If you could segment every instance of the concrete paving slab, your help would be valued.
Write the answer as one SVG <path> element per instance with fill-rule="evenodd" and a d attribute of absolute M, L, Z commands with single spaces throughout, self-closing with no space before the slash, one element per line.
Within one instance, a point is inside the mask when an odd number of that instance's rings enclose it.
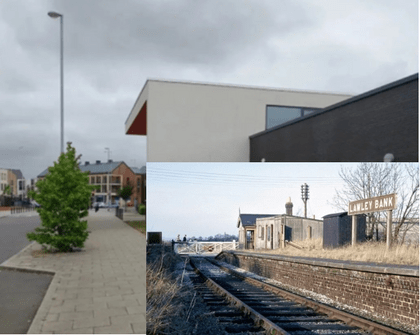
<path fill-rule="evenodd" d="M 49 271 L 55 273 L 54 277 L 33 321 L 28 333 L 49 333 L 53 332 L 68 333 L 86 333 L 99 332 L 124 333 L 128 331 L 134 332 L 134 325 L 137 333 L 146 334 L 146 277 L 146 241 L 144 236 L 117 218 L 114 212 L 101 211 L 95 212 L 90 209 L 88 219 L 88 228 L 91 232 L 83 250 L 79 252 L 35 255 L 34 252 L 41 250 L 41 246 L 35 243 L 3 263 L 3 266 L 25 269 Z M 128 315 L 127 307 L 138 306 L 137 314 Z"/>

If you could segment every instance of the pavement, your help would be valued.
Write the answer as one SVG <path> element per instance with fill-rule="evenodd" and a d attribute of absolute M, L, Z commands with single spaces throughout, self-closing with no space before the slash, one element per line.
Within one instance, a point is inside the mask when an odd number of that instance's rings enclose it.
<path fill-rule="evenodd" d="M 54 274 L 52 281 L 27 333 L 80 333 L 84 334 L 93 333 L 129 333 L 146 334 L 146 237 L 133 229 L 115 216 L 115 211 L 101 209 L 97 212 L 90 209 L 88 219 L 88 230 L 91 232 L 83 250 L 70 253 L 42 254 L 36 254 L 42 249 L 38 243 L 32 243 L 20 252 L 1 264 L 3 267 L 33 272 Z M 128 213 L 128 217 L 139 220 L 144 217 L 134 213 Z"/>
<path fill-rule="evenodd" d="M 9 210 L 5 211 L 0 211 L 0 218 L 3 217 L 12 217 L 10 216 L 17 217 L 24 217 L 33 216 L 37 216 L 39 215 L 36 211 L 36 210 L 24 212 L 22 213 L 17 213 L 11 214 L 11 211 Z"/>

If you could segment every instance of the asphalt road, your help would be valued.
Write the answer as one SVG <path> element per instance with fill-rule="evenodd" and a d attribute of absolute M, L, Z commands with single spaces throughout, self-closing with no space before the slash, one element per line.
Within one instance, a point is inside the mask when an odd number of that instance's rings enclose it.
<path fill-rule="evenodd" d="M 16 217 L 12 216 L 4 217 L 0 218 L 0 264 L 17 253 L 25 247 L 31 243 L 26 237 L 26 233 L 33 231 L 36 227 L 40 226 L 41 222 L 39 217 L 37 214 L 36 216 L 26 217 Z"/>
<path fill-rule="evenodd" d="M 17 271 L 7 270 L 0 268 L 0 333 L 27 333 L 31 323 L 40 305 L 52 279 L 51 275 Z M 31 242 L 27 240 L 26 233 L 33 231 L 35 227 L 40 226 L 40 220 L 38 216 L 26 217 L 12 217 L 0 217 L 0 264 L 21 250 Z"/>

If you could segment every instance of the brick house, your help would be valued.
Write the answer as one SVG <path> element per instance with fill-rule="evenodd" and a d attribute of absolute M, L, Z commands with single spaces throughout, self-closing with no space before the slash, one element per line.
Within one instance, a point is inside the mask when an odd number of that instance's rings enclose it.
<path fill-rule="evenodd" d="M 133 205 L 136 199 L 138 204 L 142 203 L 144 204 L 146 200 L 145 184 L 146 180 L 146 167 L 138 168 L 132 168 L 130 167 L 122 161 L 115 162 L 112 160 L 103 163 L 99 160 L 92 164 L 87 161 L 79 166 L 82 172 L 89 171 L 89 184 L 98 186 L 98 190 L 93 192 L 93 202 L 116 203 L 119 199 L 118 190 L 130 183 L 133 185 L 133 193 L 131 197 L 128 201 Z M 48 172 L 48 168 L 36 177 L 43 179 Z"/>
<path fill-rule="evenodd" d="M 16 196 L 17 195 L 18 185 L 18 177 L 14 171 L 17 171 L 15 170 L 8 169 L 7 180 L 8 184 L 10 187 L 11 194 L 12 196 Z"/>

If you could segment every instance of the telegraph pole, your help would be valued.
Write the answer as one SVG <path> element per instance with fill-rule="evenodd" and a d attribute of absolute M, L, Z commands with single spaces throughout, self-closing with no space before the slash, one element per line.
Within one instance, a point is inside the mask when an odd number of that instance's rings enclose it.
<path fill-rule="evenodd" d="M 301 193 L 302 199 L 304 203 L 304 217 L 307 218 L 307 201 L 309 198 L 309 185 L 305 184 L 301 185 Z"/>

